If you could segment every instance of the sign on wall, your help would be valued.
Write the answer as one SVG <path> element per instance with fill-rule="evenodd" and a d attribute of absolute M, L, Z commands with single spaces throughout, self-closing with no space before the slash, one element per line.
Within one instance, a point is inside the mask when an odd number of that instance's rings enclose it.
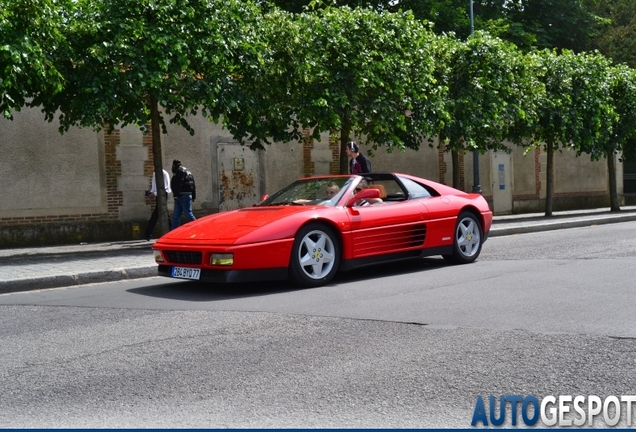
<path fill-rule="evenodd" d="M 260 179 L 257 153 L 244 146 L 237 144 L 219 143 L 217 148 L 218 166 L 218 195 L 219 211 L 232 210 L 252 206 L 260 201 Z"/>

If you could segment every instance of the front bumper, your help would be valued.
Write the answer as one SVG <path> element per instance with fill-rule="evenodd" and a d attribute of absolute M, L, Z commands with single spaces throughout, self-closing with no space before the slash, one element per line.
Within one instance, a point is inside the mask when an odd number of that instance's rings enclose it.
<path fill-rule="evenodd" d="M 215 283 L 231 283 L 250 282 L 276 280 L 286 280 L 288 277 L 288 268 L 283 268 L 262 269 L 252 270 L 219 270 L 201 269 L 201 275 L 199 281 Z M 168 265 L 158 265 L 158 275 L 176 279 L 171 277 L 172 266 Z M 188 280 L 186 279 L 178 279 L 181 280 Z"/>

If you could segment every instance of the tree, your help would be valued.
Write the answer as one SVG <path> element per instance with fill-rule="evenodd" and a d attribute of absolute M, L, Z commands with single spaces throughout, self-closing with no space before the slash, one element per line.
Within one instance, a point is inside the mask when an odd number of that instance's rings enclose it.
<path fill-rule="evenodd" d="M 611 211 L 619 211 L 616 184 L 615 157 L 617 145 L 614 127 L 618 125 L 619 118 L 616 112 L 615 98 L 616 94 L 612 94 L 612 84 L 616 84 L 619 88 L 624 86 L 614 80 L 610 71 L 611 61 L 597 52 L 595 53 L 581 53 L 577 55 L 578 61 L 578 67 L 573 77 L 573 87 L 575 99 L 578 103 L 577 109 L 580 121 L 580 132 L 574 144 L 578 156 L 582 153 L 589 153 L 593 160 L 598 158 L 597 149 L 601 148 L 607 159 L 610 185 Z"/>
<path fill-rule="evenodd" d="M 327 9 L 313 15 L 301 14 L 302 27 L 309 30 L 311 44 L 303 51 L 308 55 L 303 74 L 308 83 L 297 95 L 297 114 L 302 124 L 314 130 L 314 137 L 318 137 L 319 131 L 340 131 L 340 172 L 347 172 L 346 144 L 353 135 L 373 144 L 373 149 L 383 145 L 390 149 L 419 148 L 420 143 L 430 135 L 443 112 L 441 90 L 433 76 L 435 61 L 431 51 L 435 41 L 433 33 L 409 13 L 377 13 L 369 9 Z"/>
<path fill-rule="evenodd" d="M 527 50 L 534 48 L 541 49 L 566 49 L 579 52 L 588 50 L 593 36 L 597 28 L 598 18 L 589 7 L 590 0 L 520 0 L 516 1 L 482 1 L 482 12 L 491 19 L 490 30 L 497 27 L 491 24 L 498 22 L 500 30 L 496 35 L 516 44 L 520 49 Z M 503 21 L 496 21 L 500 17 Z"/>
<path fill-rule="evenodd" d="M 29 102 L 32 97 L 40 92 L 53 93 L 60 91 L 62 86 L 62 78 L 52 60 L 52 54 L 59 46 L 64 44 L 64 39 L 60 29 L 67 17 L 58 9 L 56 0 L 3 0 L 0 10 L 0 112 L 5 118 L 12 119 L 12 111 L 18 111 Z"/>
<path fill-rule="evenodd" d="M 57 114 L 62 132 L 72 126 L 107 127 L 111 130 L 118 125 L 136 124 L 145 132 L 152 131 L 154 164 L 158 195 L 160 229 L 164 234 L 168 229 L 161 145 L 161 132 L 166 133 L 166 120 L 181 125 L 194 134 L 184 117 L 201 113 L 215 121 L 237 101 L 231 99 L 232 80 L 240 75 L 240 69 L 258 61 L 258 38 L 254 36 L 259 9 L 245 0 L 113 0 L 109 1 L 81 0 L 73 5 L 73 19 L 66 22 L 66 35 L 70 45 L 69 51 L 61 53 L 53 60 L 65 79 L 63 91 L 54 94 L 44 93 L 39 100 L 50 122 Z"/>
<path fill-rule="evenodd" d="M 255 103 L 228 114 L 228 129 L 243 131 L 245 139 L 253 140 L 253 147 L 267 142 L 274 130 L 285 130 L 288 137 L 298 137 L 302 129 L 309 128 L 316 140 L 324 132 L 340 131 L 340 172 L 345 173 L 348 169 L 345 147 L 353 135 L 373 145 L 373 149 L 383 146 L 389 149 L 418 148 L 421 142 L 435 130 L 435 125 L 444 114 L 441 93 L 443 89 L 435 81 L 433 73 L 435 63 L 432 48 L 436 38 L 428 28 L 408 13 L 379 13 L 369 9 L 324 8 L 312 13 L 302 13 L 287 17 L 295 22 L 285 24 L 284 15 L 280 12 L 269 18 L 280 23 L 274 31 L 262 70 L 253 70 L 238 84 L 250 87 L 241 94 L 253 93 L 254 88 L 260 89 L 261 95 Z"/>
<path fill-rule="evenodd" d="M 507 139 L 517 143 L 530 134 L 530 128 L 536 116 L 537 100 L 542 93 L 543 88 L 536 80 L 527 57 L 523 55 L 511 44 L 477 31 L 474 36 L 452 48 L 447 49 L 449 70 L 446 78 L 440 76 L 439 80 L 449 88 L 445 108 L 450 116 L 450 121 L 446 122 L 439 132 L 441 138 L 448 141 L 446 149 L 460 153 L 466 150 L 508 150 L 502 143 Z M 459 172 L 458 159 L 453 158 L 453 187 L 459 187 Z"/>
<path fill-rule="evenodd" d="M 633 68 L 636 68 L 636 3 L 632 0 L 601 0 L 595 3 L 594 11 L 599 15 L 605 19 L 605 25 L 601 26 L 593 38 L 592 45 L 605 55 L 610 58 L 616 63 L 623 63 Z"/>
<path fill-rule="evenodd" d="M 611 126 L 613 119 L 612 106 L 609 94 L 609 84 L 604 81 L 607 77 L 606 71 L 609 64 L 605 58 L 597 53 L 589 54 L 585 53 L 577 54 L 567 50 L 559 55 L 555 51 L 543 50 L 533 55 L 537 62 L 537 75 L 545 87 L 546 93 L 539 106 L 539 119 L 535 131 L 535 145 L 543 145 L 547 155 L 546 178 L 546 199 L 545 216 L 552 216 L 554 171 L 554 152 L 560 148 L 573 149 L 591 149 L 603 134 L 612 135 Z"/>
<path fill-rule="evenodd" d="M 602 129 L 593 140 L 589 140 L 586 147 L 578 147 L 576 151 L 589 153 L 593 160 L 598 160 L 604 157 L 607 158 L 609 177 L 611 211 L 620 211 L 617 188 L 617 180 L 615 162 L 615 156 L 622 151 L 624 156 L 631 156 L 633 152 L 632 144 L 636 138 L 636 71 L 624 65 L 607 68 L 607 61 L 597 60 L 601 62 L 594 72 L 605 75 L 597 78 L 602 80 L 600 88 L 604 89 L 604 84 L 608 84 L 612 107 L 601 113 L 610 116 L 611 126 L 611 134 Z"/>
<path fill-rule="evenodd" d="M 469 0 L 403 0 L 399 1 L 388 1 L 386 6 L 390 11 L 410 10 L 417 19 L 434 23 L 433 30 L 438 34 L 444 34 L 453 33 L 462 40 L 467 38 L 471 33 L 469 10 Z M 480 3 L 476 0 L 473 4 L 477 7 Z"/>
<path fill-rule="evenodd" d="M 630 0 L 473 0 L 473 6 L 475 27 L 515 44 L 524 51 L 548 48 L 569 49 L 578 52 L 590 49 L 591 39 L 603 21 L 598 15 L 604 10 L 595 4 L 609 2 L 632 2 Z M 322 2 L 311 0 L 272 0 L 271 3 L 288 11 L 298 13 L 312 7 L 324 7 L 327 3 L 335 6 L 370 7 L 378 11 L 411 11 L 417 20 L 434 22 L 433 30 L 438 34 L 454 33 L 460 40 L 465 40 L 470 34 L 469 0 L 333 0 Z"/>
<path fill-rule="evenodd" d="M 293 140 L 300 141 L 303 137 L 303 128 L 296 115 L 294 100 L 304 82 L 299 76 L 301 67 L 303 69 L 306 56 L 301 50 L 308 44 L 300 41 L 307 36 L 298 21 L 290 13 L 275 9 L 263 15 L 258 26 L 260 35 L 267 43 L 262 49 L 259 67 L 242 68 L 240 78 L 232 82 L 233 86 L 229 91 L 233 95 L 229 98 L 240 101 L 228 109 L 224 116 L 224 121 L 228 129 L 241 144 L 250 146 L 252 150 L 261 149 L 275 142 L 289 142 Z"/>

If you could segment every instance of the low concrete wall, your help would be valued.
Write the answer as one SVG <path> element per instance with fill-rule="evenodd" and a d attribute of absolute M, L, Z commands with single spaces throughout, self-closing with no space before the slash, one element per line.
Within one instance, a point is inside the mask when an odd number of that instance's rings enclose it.
<path fill-rule="evenodd" d="M 102 242 L 140 239 L 145 227 L 145 222 L 99 221 L 90 221 L 90 222 L 38 224 L 34 225 L 5 227 L 0 229 L 0 244 L 2 248 L 39 247 L 44 246 Z"/>

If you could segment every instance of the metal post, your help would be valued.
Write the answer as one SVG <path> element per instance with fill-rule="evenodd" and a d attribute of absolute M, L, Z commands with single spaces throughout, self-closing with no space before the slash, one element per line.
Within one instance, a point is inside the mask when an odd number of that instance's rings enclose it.
<path fill-rule="evenodd" d="M 473 181 L 473 186 L 472 193 L 482 193 L 480 182 L 479 163 L 479 152 L 476 148 L 473 151 L 473 172 L 474 176 Z M 470 30 L 471 36 L 474 32 L 474 21 L 473 4 L 473 0 L 470 0 Z"/>
<path fill-rule="evenodd" d="M 473 4 L 473 0 L 470 0 L 470 33 L 473 34 L 474 32 L 474 23 Z"/>

